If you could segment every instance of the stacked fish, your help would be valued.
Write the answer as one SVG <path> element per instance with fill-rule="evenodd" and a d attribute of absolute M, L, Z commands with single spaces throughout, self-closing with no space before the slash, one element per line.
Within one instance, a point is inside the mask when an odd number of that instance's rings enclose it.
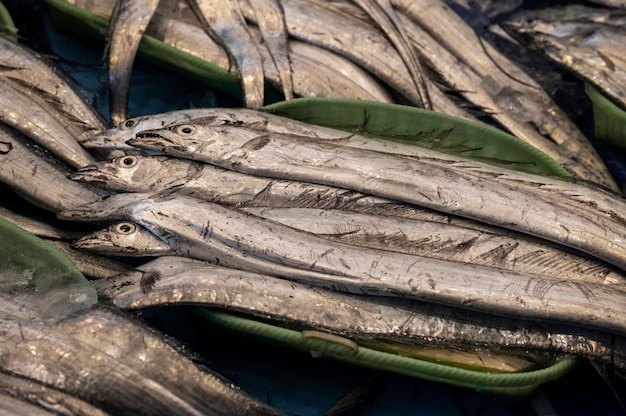
<path fill-rule="evenodd" d="M 216 306 L 347 337 L 354 341 L 421 343 L 432 341 L 457 348 L 512 353 L 520 351 L 575 353 L 621 368 L 622 352 L 619 346 L 626 331 L 623 315 L 626 257 L 620 247 L 624 237 L 626 200 L 598 187 L 508 170 L 416 147 L 309 125 L 258 111 L 245 109 L 195 109 L 132 119 L 87 141 L 88 145 L 130 150 L 136 153 L 81 168 L 70 178 L 119 192 L 106 198 L 59 212 L 61 219 L 90 222 L 120 221 L 107 229 L 77 240 L 74 246 L 116 255 L 159 256 L 156 260 L 114 278 L 95 282 L 99 293 L 124 310 L 177 302 Z"/>
<path fill-rule="evenodd" d="M 76 263 L 85 264 L 78 250 L 94 251 L 98 269 L 82 268 L 91 277 L 98 294 L 123 311 L 161 305 L 188 304 L 216 307 L 308 331 L 313 337 L 330 337 L 354 350 L 370 344 L 419 356 L 432 354 L 433 348 L 474 353 L 490 370 L 509 371 L 544 366 L 565 355 L 584 356 L 623 375 L 626 365 L 626 255 L 622 247 L 626 238 L 626 200 L 601 186 L 512 171 L 456 156 L 372 137 L 306 124 L 253 109 L 192 109 L 127 119 L 110 130 L 66 80 L 27 49 L 0 38 L 3 70 L 0 86 L 4 102 L 0 135 L 0 180 L 37 205 L 55 213 L 58 227 L 41 223 L 3 207 L 1 215 L 40 235 L 60 241 Z M 175 403 L 180 414 L 275 414 L 273 410 L 242 394 L 155 334 L 118 311 L 98 305 L 71 313 L 43 317 L 37 292 L 28 284 L 1 291 L 3 309 L 0 319 L 9 337 L 4 344 L 0 381 L 22 395 L 33 397 L 35 389 L 78 413 L 97 414 L 95 408 L 114 413 L 126 411 L 129 400 L 141 407 L 130 411 L 149 413 Z M 76 366 L 85 353 L 102 363 L 86 373 Z M 324 8 L 317 4 L 282 0 L 285 20 L 289 5 Z M 141 257 L 140 266 L 102 256 Z M 34 347 L 47 371 L 31 366 Z M 592 179 L 608 185 L 599 168 Z M 107 222 L 109 229 L 86 233 Z M 353 11 L 352 4 L 333 4 L 346 10 Z M 282 75 L 278 77 L 287 97 L 288 91 Z M 574 172 L 580 164 L 569 162 L 565 164 Z M 265 37 L 270 31 L 257 22 Z M 70 220 L 76 231 L 66 231 Z M 72 249 L 64 242 L 75 239 Z M 104 397 L 101 391 L 116 388 Z"/>
<path fill-rule="evenodd" d="M 496 124 L 546 153 L 576 176 L 617 190 L 615 183 L 595 150 L 582 133 L 535 80 L 482 38 L 443 1 L 385 0 L 324 1 L 310 0 L 270 0 L 214 2 L 207 0 L 127 0 L 123 1 L 47 0 L 58 7 L 69 3 L 109 20 L 107 42 L 112 121 L 117 124 L 127 118 L 127 101 L 131 67 L 143 33 L 171 47 L 166 53 L 171 63 L 184 62 L 187 67 L 195 65 L 193 59 L 239 73 L 246 107 L 257 108 L 265 102 L 264 87 L 266 82 L 282 92 L 285 98 L 315 96 L 360 99 L 409 104 L 473 120 L 478 118 Z"/>

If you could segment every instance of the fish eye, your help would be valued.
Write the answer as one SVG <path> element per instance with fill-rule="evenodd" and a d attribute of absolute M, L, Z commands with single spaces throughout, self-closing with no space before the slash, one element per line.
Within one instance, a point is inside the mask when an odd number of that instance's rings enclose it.
<path fill-rule="evenodd" d="M 136 230 L 137 229 L 136 225 L 130 222 L 121 222 L 123 223 L 118 223 L 115 227 L 115 232 L 121 235 L 128 235 L 133 234 Z"/>
<path fill-rule="evenodd" d="M 119 127 L 123 130 L 129 130 L 134 127 L 137 123 L 137 119 L 129 119 L 121 123 Z"/>
<path fill-rule="evenodd" d="M 195 126 L 186 124 L 182 124 L 184 125 L 177 126 L 174 131 L 178 134 L 182 136 L 189 136 L 193 135 L 196 131 L 197 130 Z"/>
<path fill-rule="evenodd" d="M 138 162 L 138 158 L 135 156 L 129 155 L 127 156 L 121 157 L 117 159 L 117 163 L 119 167 L 125 168 L 129 168 L 134 167 Z"/>

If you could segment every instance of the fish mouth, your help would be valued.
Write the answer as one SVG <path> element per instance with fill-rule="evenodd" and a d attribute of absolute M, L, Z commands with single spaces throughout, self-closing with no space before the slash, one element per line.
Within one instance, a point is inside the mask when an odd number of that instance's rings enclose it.
<path fill-rule="evenodd" d="M 127 140 L 125 144 L 147 150 L 161 151 L 163 153 L 168 153 L 173 150 L 180 151 L 184 151 L 185 147 L 174 141 L 154 131 L 142 131 L 144 132 L 137 133 L 134 138 Z"/>

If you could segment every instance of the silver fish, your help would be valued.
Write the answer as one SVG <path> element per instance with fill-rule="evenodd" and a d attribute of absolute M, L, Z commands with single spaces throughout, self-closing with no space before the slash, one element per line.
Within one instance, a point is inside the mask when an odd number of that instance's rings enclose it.
<path fill-rule="evenodd" d="M 84 139 L 103 130 L 107 127 L 103 118 L 73 87 L 66 77 L 62 76 L 60 69 L 52 66 L 40 56 L 22 45 L 12 42 L 0 36 L 0 60 L 3 70 L 0 76 L 3 81 L 8 82 L 15 88 L 32 97 L 39 97 L 51 107 L 58 110 L 61 116 L 59 117 L 68 131 L 80 142 Z"/>
<path fill-rule="evenodd" d="M 70 180 L 66 175 L 71 171 L 49 157 L 46 158 L 27 143 L 26 139 L 17 132 L 0 125 L 0 181 L 4 182 L 35 203 L 51 211 L 57 211 L 97 200 L 103 195 L 102 191 L 97 191 Z"/>
<path fill-rule="evenodd" d="M 130 79 L 133 63 L 143 34 L 159 3 L 159 0 L 117 0 L 109 24 L 106 50 L 108 59 L 108 77 L 110 117 L 115 126 L 128 118 L 128 97 L 130 86 Z"/>
<path fill-rule="evenodd" d="M 62 240 L 73 240 L 82 236 L 85 232 L 66 230 L 50 223 L 14 212 L 14 211 L 1 206 L 0 207 L 0 217 L 1 217 L 19 226 L 32 234 L 49 239 Z"/>
<path fill-rule="evenodd" d="M 223 45 L 235 62 L 243 88 L 245 105 L 250 108 L 260 108 L 264 102 L 264 73 L 261 56 L 247 28 L 237 0 L 220 1 L 210 0 L 190 0 L 189 3 L 203 25 L 208 34 Z"/>
<path fill-rule="evenodd" d="M 233 137 L 223 142 L 205 126 L 186 124 L 171 129 L 143 132 L 127 142 L 131 145 L 176 156 L 199 160 L 248 174 L 331 185 L 428 208 L 492 224 L 536 236 L 588 253 L 626 270 L 626 258 L 620 244 L 626 237 L 623 223 L 606 216 L 600 209 L 596 212 L 582 211 L 567 202 L 549 199 L 523 189 L 483 178 L 466 172 L 377 152 L 347 147 L 340 147 L 328 142 L 307 140 L 287 135 L 262 135 L 250 140 L 242 139 L 234 142 Z"/>
<path fill-rule="evenodd" d="M 595 8 L 583 8 L 576 4 L 576 8 L 549 8 L 533 13 L 521 14 L 504 23 L 505 28 L 531 45 L 533 49 L 559 64 L 570 72 L 594 85 L 621 108 L 626 110 L 626 46 L 626 33 L 624 29 L 624 10 L 614 12 L 615 17 L 606 12 L 601 21 L 589 23 L 589 14 L 594 15 Z M 612 24 L 611 20 L 619 20 L 620 25 Z M 563 19 L 559 14 L 566 14 Z"/>
<path fill-rule="evenodd" d="M 528 350 L 577 354 L 615 365 L 624 369 L 626 354 L 624 339 L 620 336 L 614 350 L 610 334 L 591 332 L 584 329 L 489 315 L 427 303 L 350 294 L 308 286 L 269 276 L 226 268 L 181 257 L 162 257 L 137 267 L 134 271 L 109 279 L 94 282 L 98 293 L 123 310 L 130 310 L 169 304 L 184 303 L 222 308 L 270 320 L 276 324 L 305 329 L 312 329 L 345 337 L 362 345 L 382 346 L 391 344 L 433 346 L 440 348 L 452 347 L 468 351 L 497 351 L 504 354 L 522 354 L 527 360 L 532 357 Z"/>
<path fill-rule="evenodd" d="M 292 71 L 290 60 L 288 45 L 288 38 L 284 14 L 279 0 L 248 0 L 249 3 L 253 10 L 264 42 L 278 71 L 280 81 L 280 85 L 286 100 L 292 99 L 294 91 L 292 77 Z"/>
<path fill-rule="evenodd" d="M 0 120 L 5 123 L 17 129 L 67 163 L 74 167 L 78 167 L 95 162 L 95 158 L 89 154 L 55 117 L 29 97 L 7 83 L 0 80 Z"/>
<path fill-rule="evenodd" d="M 170 245 L 178 254 L 226 266 L 274 275 L 338 290 L 356 293 L 406 297 L 506 315 L 563 322 L 620 333 L 626 333 L 626 322 L 621 322 L 624 293 L 602 285 L 570 281 L 533 274 L 519 273 L 477 265 L 359 247 L 335 242 L 267 220 L 210 203 L 183 196 L 152 196 L 144 194 L 117 194 L 100 202 L 59 213 L 62 218 L 88 220 L 129 220 L 141 224 Z"/>
<path fill-rule="evenodd" d="M 0 391 L 6 392 L 0 400 L 0 406 L 5 406 L 0 413 L 7 416 L 12 413 L 4 413 L 10 411 L 7 407 L 9 398 L 18 397 L 24 402 L 36 407 L 26 407 L 22 413 L 16 413 L 18 409 L 12 408 L 16 415 L 31 416 L 37 416 L 41 414 L 48 415 L 104 416 L 109 414 L 96 407 L 78 398 L 32 380 L 10 374 L 0 372 Z"/>
<path fill-rule="evenodd" d="M 106 327 L 99 329 L 97 320 L 92 326 L 72 330 L 48 326 L 41 323 L 4 315 L 0 317 L 0 324 L 4 333 L 2 347 L 2 371 L 30 379 L 74 396 L 106 411 L 116 414 L 159 414 L 165 407 L 174 414 L 189 415 L 218 414 L 248 414 L 252 412 L 260 414 L 277 414 L 264 406 L 255 402 L 208 372 L 199 370 L 194 364 L 136 323 L 132 325 L 132 332 L 124 331 L 124 338 L 130 339 L 126 344 L 139 349 L 132 366 L 129 359 L 121 361 L 114 351 L 107 352 L 105 348 L 111 341 L 98 335 L 100 331 L 106 332 L 115 324 L 121 324 L 122 314 L 115 314 L 109 318 Z M 185 378 L 183 386 L 172 384 L 170 371 Z M 169 356 L 168 365 L 164 366 L 162 361 L 153 361 L 155 352 Z M 166 377 L 158 378 L 153 374 L 155 370 L 167 373 Z M 203 395 L 198 397 L 197 390 L 202 390 Z M 141 358 L 141 349 L 145 356 Z"/>
<path fill-rule="evenodd" d="M 127 145 L 126 141 L 135 137 L 139 133 L 143 131 L 170 127 L 193 120 L 199 123 L 209 125 L 224 125 L 243 126 L 263 130 L 327 139 L 339 139 L 352 136 L 352 134 L 344 131 L 318 126 L 260 111 L 243 108 L 201 108 L 197 109 L 186 109 L 151 115 L 139 116 L 125 121 L 115 128 L 109 129 L 93 136 L 81 144 L 88 148 L 133 150 L 132 146 Z"/>
<path fill-rule="evenodd" d="M 77 250 L 71 247 L 70 243 L 57 240 L 45 240 L 50 244 L 56 247 L 74 263 L 81 273 L 88 277 L 93 279 L 108 278 L 130 270 L 130 266 L 121 262 L 99 255 Z"/>
<path fill-rule="evenodd" d="M 421 98 L 421 107 L 431 110 L 433 109 L 428 92 L 427 80 L 422 70 L 418 57 L 409 40 L 408 35 L 404 27 L 389 0 L 354 0 L 352 1 L 365 11 L 377 24 L 390 40 L 402 58 L 411 76 L 417 90 Z"/>
<path fill-rule="evenodd" d="M 483 88 L 498 101 L 498 107 L 505 111 L 512 109 L 510 122 L 505 127 L 523 140 L 536 144 L 550 140 L 561 148 L 564 155 L 575 160 L 570 164 L 578 169 L 584 167 L 584 174 L 579 172 L 580 177 L 617 190 L 617 186 L 597 152 L 576 126 L 558 107 L 538 83 L 520 69 L 488 43 L 482 39 L 453 11 L 442 0 L 437 2 L 405 0 L 390 0 L 399 12 L 415 22 L 431 35 L 462 62 L 470 66 L 479 76 L 481 81 L 475 88 Z M 450 68 L 446 66 L 436 72 L 444 74 Z M 444 26 L 439 22 L 448 22 Z"/>

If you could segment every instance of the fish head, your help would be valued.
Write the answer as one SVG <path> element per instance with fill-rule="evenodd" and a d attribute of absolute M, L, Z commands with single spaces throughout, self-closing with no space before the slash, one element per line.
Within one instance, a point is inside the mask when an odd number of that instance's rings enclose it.
<path fill-rule="evenodd" d="M 129 221 L 122 221 L 114 224 L 105 229 L 94 232 L 84 236 L 72 243 L 72 248 L 90 251 L 100 254 L 132 257 L 157 256 L 172 254 L 173 250 L 165 243 L 147 229 L 136 223 Z"/>
<path fill-rule="evenodd" d="M 179 124 L 165 128 L 145 131 L 136 134 L 135 138 L 131 139 L 126 142 L 128 145 L 137 147 L 146 150 L 150 150 L 172 155 L 183 157 L 186 155 L 195 153 L 202 149 L 204 142 L 198 133 L 198 126 L 191 124 Z"/>
<path fill-rule="evenodd" d="M 134 148 L 126 143 L 128 140 L 134 138 L 137 133 L 147 130 L 157 129 L 161 128 L 165 125 L 174 122 L 166 115 L 150 115 L 148 116 L 141 116 L 128 119 L 119 123 L 116 127 L 105 130 L 81 142 L 82 145 L 87 148 L 131 150 Z"/>
<path fill-rule="evenodd" d="M 166 156 L 126 155 L 110 160 L 86 166 L 69 175 L 70 179 L 89 183 L 95 186 L 121 192 L 151 192 L 180 185 L 190 173 L 190 162 L 183 160 Z"/>

